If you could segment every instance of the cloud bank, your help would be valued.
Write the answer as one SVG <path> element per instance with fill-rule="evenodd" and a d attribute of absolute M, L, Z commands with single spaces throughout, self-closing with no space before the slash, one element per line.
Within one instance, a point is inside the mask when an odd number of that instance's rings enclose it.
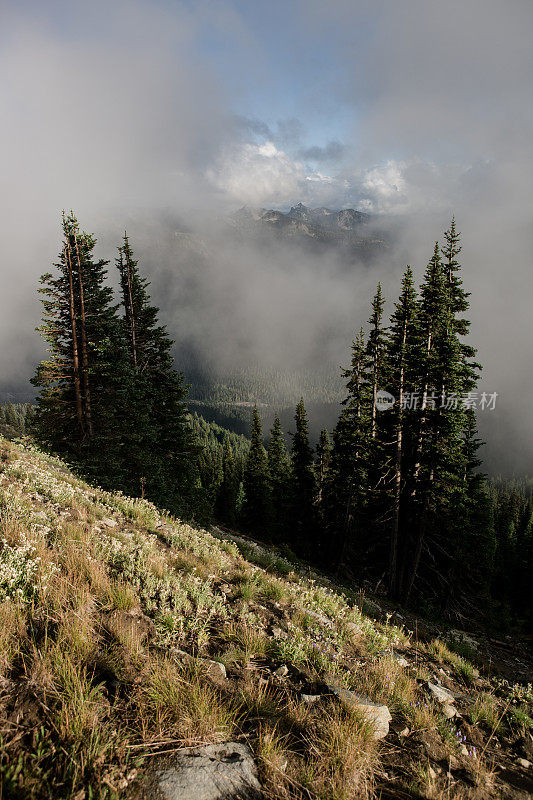
<path fill-rule="evenodd" d="M 75 208 L 85 229 L 101 233 L 100 252 L 108 258 L 127 223 L 177 338 L 194 331 L 203 348 L 238 359 L 268 356 L 282 365 L 287 348 L 292 360 L 311 360 L 320 339 L 329 341 L 324 353 L 336 363 L 345 360 L 344 338 L 367 317 L 365 309 L 376 280 L 382 278 L 392 295 L 405 262 L 412 262 L 419 277 L 437 239 L 454 212 L 464 236 L 464 282 L 472 294 L 473 340 L 485 365 L 484 386 L 498 392 L 506 414 L 490 421 L 492 438 L 507 440 L 511 462 L 525 468 L 530 464 L 533 426 L 532 396 L 530 299 L 532 238 L 530 177 L 533 164 L 533 52 L 530 44 L 533 10 L 530 0 L 471 0 L 441 4 L 417 0 L 352 0 L 272 2 L 267 9 L 233 2 L 75 2 L 28 2 L 4 4 L 0 58 L 4 84 L 0 99 L 3 194 L 1 202 L 0 386 L 22 387 L 43 350 L 33 329 L 40 315 L 35 289 L 40 274 L 50 268 L 59 247 L 58 224 L 61 208 Z M 237 249 L 212 221 L 243 205 L 285 208 L 300 201 L 312 206 L 353 207 L 396 220 L 397 247 L 369 272 L 356 264 L 349 272 L 334 258 L 278 248 L 260 253 L 244 245 Z M 209 266 L 195 276 L 196 293 L 172 238 L 177 229 L 202 234 L 210 225 Z M 279 97 L 293 97 L 295 113 L 275 117 Z M 176 314 L 167 298 L 176 296 Z"/>

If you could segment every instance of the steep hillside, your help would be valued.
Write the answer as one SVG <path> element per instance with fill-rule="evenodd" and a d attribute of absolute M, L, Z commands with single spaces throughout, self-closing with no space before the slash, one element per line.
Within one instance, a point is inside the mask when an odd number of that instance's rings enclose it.
<path fill-rule="evenodd" d="M 350 598 L 324 580 L 243 538 L 199 530 L 169 517 L 147 502 L 104 492 L 77 479 L 63 464 L 32 449 L 0 438 L 0 773 L 1 798 L 134 798 L 175 800 L 246 797 L 347 799 L 352 798 L 526 798 L 532 790 L 531 687 L 492 676 L 473 639 L 448 647 L 416 623 L 389 614 L 359 593 Z M 467 646 L 478 663 L 476 667 L 456 651 Z"/>

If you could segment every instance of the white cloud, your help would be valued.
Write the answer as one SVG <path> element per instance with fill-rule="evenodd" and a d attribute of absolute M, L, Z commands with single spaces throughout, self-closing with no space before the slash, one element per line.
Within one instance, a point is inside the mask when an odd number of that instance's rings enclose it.
<path fill-rule="evenodd" d="M 242 143 L 224 148 L 215 166 L 208 169 L 205 174 L 209 182 L 225 194 L 229 195 L 237 202 L 255 206 L 272 205 L 276 207 L 294 203 L 300 200 L 317 204 L 328 198 L 333 201 L 346 190 L 346 179 L 340 180 L 317 171 L 310 171 L 304 163 L 278 147 L 270 140 L 262 144 L 250 143 Z"/>

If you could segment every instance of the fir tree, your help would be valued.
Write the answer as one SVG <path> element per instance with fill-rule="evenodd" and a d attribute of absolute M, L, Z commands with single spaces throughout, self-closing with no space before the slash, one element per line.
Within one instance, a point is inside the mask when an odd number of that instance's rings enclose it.
<path fill-rule="evenodd" d="M 262 442 L 262 426 L 257 407 L 254 407 L 252 419 L 251 442 L 245 469 L 243 485 L 245 497 L 242 513 L 243 524 L 247 532 L 264 539 L 270 537 L 271 519 L 271 499 L 269 486 L 268 465 L 267 454 Z"/>
<path fill-rule="evenodd" d="M 130 366 L 135 376 L 134 388 L 136 401 L 132 411 L 133 425 L 131 437 L 136 446 L 138 457 L 129 461 L 138 473 L 148 470 L 147 488 L 150 498 L 189 517 L 194 513 L 195 506 L 203 502 L 197 490 L 198 477 L 195 467 L 196 448 L 187 419 L 186 394 L 182 374 L 175 370 L 171 352 L 173 343 L 166 330 L 158 321 L 159 309 L 152 305 L 148 291 L 149 283 L 141 274 L 126 233 L 116 262 L 119 273 L 124 311 L 123 328 L 128 345 Z M 144 419 L 134 419 L 139 410 L 143 412 Z"/>
<path fill-rule="evenodd" d="M 281 541 L 288 528 L 287 524 L 290 499 L 290 489 L 291 467 L 287 452 L 278 414 L 276 412 L 270 435 L 268 446 L 268 468 L 270 488 L 272 500 L 273 534 L 276 540 Z"/>
<path fill-rule="evenodd" d="M 367 372 L 366 345 L 362 328 L 353 342 L 350 368 L 343 370 L 343 375 L 347 380 L 347 396 L 343 402 L 344 407 L 333 433 L 333 443 L 328 480 L 325 495 L 325 513 L 330 552 L 328 560 L 338 568 L 344 567 L 353 559 L 366 510 L 368 479 L 368 459 L 370 435 L 370 387 Z"/>
<path fill-rule="evenodd" d="M 316 495 L 316 502 L 317 506 L 321 507 L 329 470 L 331 458 L 331 443 L 327 429 L 323 429 L 320 434 L 318 443 L 316 449 L 315 472 L 315 478 L 317 494 Z"/>
<path fill-rule="evenodd" d="M 375 440 L 377 432 L 377 395 L 383 378 L 384 366 L 384 354 L 386 338 L 383 328 L 383 312 L 385 301 L 382 294 L 381 284 L 378 283 L 377 290 L 372 302 L 372 313 L 369 321 L 370 329 L 367 346 L 367 355 L 369 363 L 369 369 L 371 385 L 371 394 L 372 398 L 371 409 L 371 438 Z"/>
<path fill-rule="evenodd" d="M 129 405 L 130 375 L 125 357 L 125 348 L 111 290 L 105 283 L 107 261 L 94 259 L 93 252 L 97 240 L 91 235 L 80 232 L 77 220 L 72 213 L 63 217 L 64 243 L 56 267 L 59 274 L 46 273 L 41 279 L 44 312 L 43 323 L 39 330 L 48 344 L 49 358 L 40 364 L 32 381 L 40 390 L 36 420 L 36 433 L 42 442 L 63 456 L 78 461 L 87 472 L 120 484 L 123 473 L 123 463 L 121 452 L 124 422 Z"/>
<path fill-rule="evenodd" d="M 315 480 L 313 460 L 313 451 L 309 443 L 309 436 L 306 410 L 302 398 L 297 405 L 294 419 L 296 428 L 293 438 L 291 452 L 292 480 L 292 521 L 296 546 L 302 551 L 316 555 L 316 528 L 313 504 L 315 496 Z"/>
<path fill-rule="evenodd" d="M 409 413 L 406 409 L 406 397 L 414 392 L 413 379 L 412 347 L 416 337 L 417 309 L 417 301 L 412 270 L 408 265 L 402 280 L 400 296 L 390 320 L 389 338 L 387 344 L 386 360 L 388 364 L 390 377 L 389 389 L 396 401 L 392 410 L 388 412 L 391 429 L 391 435 L 387 438 L 392 444 L 392 501 L 393 509 L 391 529 L 389 559 L 389 591 L 393 597 L 399 593 L 399 567 L 398 548 L 401 538 L 402 510 L 402 489 L 404 481 L 405 457 L 409 445 L 406 434 L 405 427 L 409 428 Z"/>
<path fill-rule="evenodd" d="M 222 463 L 221 471 L 222 473 L 222 478 L 218 487 L 217 496 L 215 507 L 215 515 L 217 519 L 231 527 L 235 526 L 236 518 L 236 512 L 237 498 L 239 490 L 239 479 L 234 455 L 229 436 L 226 435 L 223 442 Z"/>

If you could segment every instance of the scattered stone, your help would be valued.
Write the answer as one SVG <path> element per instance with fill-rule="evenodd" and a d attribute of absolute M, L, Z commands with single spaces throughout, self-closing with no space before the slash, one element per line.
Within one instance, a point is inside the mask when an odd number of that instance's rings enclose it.
<path fill-rule="evenodd" d="M 455 707 L 448 703 L 443 705 L 442 710 L 442 711 L 444 715 L 447 719 L 451 719 L 457 715 L 457 711 Z"/>
<path fill-rule="evenodd" d="M 313 704 L 321 700 L 321 695 L 302 694 L 301 697 L 302 702 L 309 704 Z"/>
<path fill-rule="evenodd" d="M 375 703 L 369 698 L 364 695 L 358 694 L 340 686 L 331 685 L 327 687 L 341 702 L 361 713 L 366 719 L 372 723 L 374 731 L 374 739 L 378 740 L 385 737 L 389 732 L 389 723 L 393 719 L 387 706 Z"/>
<path fill-rule="evenodd" d="M 463 644 L 475 651 L 479 650 L 479 642 L 473 637 L 469 634 L 463 631 L 457 629 L 453 629 L 448 632 L 447 638 L 446 636 L 447 641 L 458 644 Z"/>
<path fill-rule="evenodd" d="M 448 767 L 450 772 L 459 768 L 459 763 L 456 757 L 452 755 L 450 755 L 448 759 Z"/>
<path fill-rule="evenodd" d="M 399 737 L 404 738 L 410 735 L 410 730 L 402 721 L 392 722 L 390 727 Z"/>
<path fill-rule="evenodd" d="M 135 637 L 140 641 L 144 641 L 153 637 L 156 633 L 156 627 L 153 621 L 146 616 L 138 609 L 134 609 L 127 611 L 121 609 L 112 611 L 106 615 L 104 623 L 107 630 L 116 637 Z"/>
<path fill-rule="evenodd" d="M 371 600 L 365 599 L 363 602 L 363 609 L 364 613 L 375 616 L 382 615 L 382 608 L 378 604 Z"/>
<path fill-rule="evenodd" d="M 361 626 L 354 622 L 350 621 L 348 622 L 347 622 L 345 626 L 348 631 L 353 635 L 361 635 L 363 632 L 363 628 L 362 630 Z"/>
<path fill-rule="evenodd" d="M 525 769 L 529 769 L 531 767 L 531 763 L 529 760 L 522 758 L 517 758 L 516 761 L 517 764 Z"/>
<path fill-rule="evenodd" d="M 101 524 L 107 527 L 112 528 L 116 527 L 117 523 L 118 522 L 114 519 L 109 517 L 106 517 L 101 520 L 100 521 Z"/>
<path fill-rule="evenodd" d="M 208 660 L 209 669 L 209 673 L 214 677 L 225 679 L 227 678 L 227 674 L 225 665 L 218 661 Z"/>
<path fill-rule="evenodd" d="M 404 667 L 408 667 L 410 665 L 409 664 L 408 660 L 403 657 L 393 653 L 393 657 L 400 666 Z"/>
<path fill-rule="evenodd" d="M 305 609 L 305 613 L 323 624 L 328 627 L 333 627 L 333 623 L 328 617 L 313 610 Z"/>
<path fill-rule="evenodd" d="M 157 776 L 159 789 L 164 800 L 228 800 L 228 798 L 239 798 L 239 800 L 260 800 L 262 794 L 257 775 L 257 768 L 250 750 L 246 744 L 231 742 L 227 743 L 188 748 L 179 751 L 173 760 L 173 765 L 160 771 Z"/>
<path fill-rule="evenodd" d="M 168 650 L 172 656 L 180 661 L 189 662 L 194 660 L 190 654 L 183 650 L 176 647 L 172 647 Z"/>
<path fill-rule="evenodd" d="M 453 704 L 455 700 L 454 696 L 447 690 L 444 687 L 428 682 L 427 685 L 430 691 L 435 698 L 442 704 Z"/>
<path fill-rule="evenodd" d="M 286 665 L 282 665 L 277 669 L 275 670 L 274 674 L 278 677 L 282 678 L 286 676 L 288 673 L 288 668 Z"/>

